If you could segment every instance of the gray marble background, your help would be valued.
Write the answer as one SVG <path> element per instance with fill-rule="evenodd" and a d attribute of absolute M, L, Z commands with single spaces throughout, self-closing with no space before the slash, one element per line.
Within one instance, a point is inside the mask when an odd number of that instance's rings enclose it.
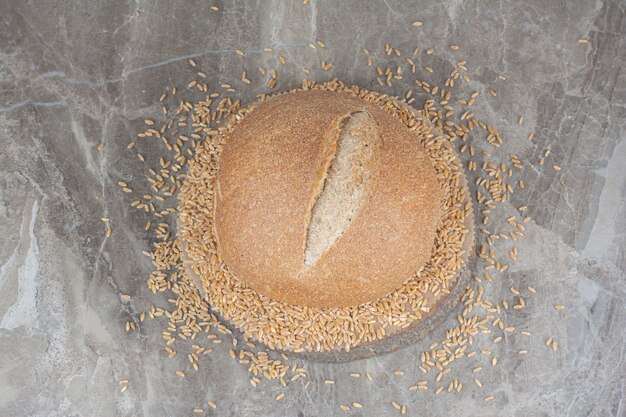
<path fill-rule="evenodd" d="M 72 2 L 0 0 L 0 405 L 0 416 L 190 416 L 198 406 L 209 416 L 399 416 L 391 401 L 406 405 L 410 416 L 626 416 L 625 313 L 626 165 L 626 25 L 624 1 L 604 0 L 546 1 L 318 1 L 185 1 L 124 2 L 117 0 Z M 310 68 L 310 79 L 324 80 L 334 76 L 375 89 L 375 75 L 361 51 L 367 46 L 378 64 L 396 62 L 383 53 L 384 42 L 402 50 L 402 62 L 416 46 L 437 48 L 438 53 L 418 59 L 418 73 L 426 64 L 434 68 L 440 84 L 455 61 L 466 58 L 472 82 L 461 90 L 483 92 L 473 114 L 499 128 L 506 142 L 494 155 L 507 160 L 511 151 L 527 162 L 522 174 L 527 188 L 517 191 L 499 218 L 516 213 L 514 208 L 527 202 L 531 218 L 525 238 L 517 243 L 520 260 L 488 290 L 494 301 L 509 296 L 507 287 L 533 285 L 538 290 L 524 311 L 507 314 L 510 325 L 533 332 L 526 340 L 517 333 L 495 346 L 489 337 L 478 338 L 475 347 L 492 349 L 501 359 L 495 368 L 483 354 L 457 363 L 451 375 L 465 382 L 461 394 L 433 393 L 409 392 L 407 388 L 420 378 L 416 358 L 454 322 L 454 317 L 418 345 L 376 358 L 341 364 L 304 363 L 311 384 L 299 381 L 284 388 L 272 380 L 252 388 L 246 368 L 229 359 L 227 345 L 202 358 L 201 369 L 180 380 L 173 372 L 189 367 L 184 353 L 168 360 L 161 336 L 165 321 L 145 320 L 136 331 L 126 333 L 124 324 L 152 305 L 167 306 L 167 294 L 152 295 L 144 284 L 152 266 L 142 254 L 153 236 L 142 229 L 147 217 L 129 209 L 129 198 L 115 185 L 119 178 L 140 179 L 162 150 L 145 148 L 148 165 L 141 164 L 125 148 L 147 117 L 159 117 L 158 98 L 166 87 L 177 86 L 182 90 L 194 70 L 185 62 L 192 56 L 207 73 L 210 85 L 226 82 L 236 85 L 245 104 L 265 89 L 256 68 L 261 65 L 278 70 L 278 89 L 293 87 L 305 76 L 301 68 Z M 383 91 L 402 94 L 413 82 L 408 78 Z M 239 80 L 242 69 L 247 68 L 254 85 L 243 90 Z M 561 342 L 558 352 L 549 351 L 543 343 L 551 335 Z M 481 365 L 482 390 L 473 385 L 472 369 Z M 360 402 L 364 408 L 344 413 L 337 405 Z M 114 235 L 107 239 L 101 217 L 110 217 Z M 350 372 L 372 372 L 373 380 L 350 378 Z M 552 152 L 543 168 L 535 163 L 547 148 Z M 320 38 L 327 46 L 313 50 L 306 45 Z M 319 60 L 335 64 L 331 72 L 321 71 Z M 129 379 L 128 389 L 121 393 L 118 381 Z M 218 403 L 217 411 L 206 408 L 208 399 Z M 517 354 L 522 345 L 530 351 L 524 358 Z M 560 313 L 552 307 L 556 302 L 567 305 Z M 456 53 L 446 48 L 451 42 L 460 45 Z M 425 22 L 420 29 L 410 25 L 415 19 Z M 287 395 L 280 403 L 273 400 L 281 391 Z M 234 49 L 246 50 L 246 58 L 236 56 Z M 333 387 L 322 383 L 328 377 L 337 381 Z M 277 62 L 279 53 L 288 60 L 284 66 Z M 525 114 L 525 123 L 517 125 L 517 115 Z M 395 370 L 405 370 L 403 378 L 392 375 Z M 534 144 L 525 138 L 534 130 Z M 274 53 L 261 52 L 272 45 Z"/>

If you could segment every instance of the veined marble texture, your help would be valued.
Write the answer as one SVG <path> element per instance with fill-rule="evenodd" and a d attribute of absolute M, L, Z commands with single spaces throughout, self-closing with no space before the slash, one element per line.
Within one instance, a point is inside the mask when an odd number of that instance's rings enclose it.
<path fill-rule="evenodd" d="M 529 1 L 319 1 L 177 1 L 125 2 L 117 0 L 68 2 L 0 0 L 0 416 L 191 416 L 195 407 L 208 416 L 400 416 L 391 403 L 404 404 L 410 416 L 626 416 L 626 308 L 626 140 L 626 2 L 613 0 Z M 494 368 L 483 354 L 457 361 L 444 383 L 457 376 L 465 385 L 460 393 L 434 395 L 434 375 L 420 376 L 418 355 L 455 323 L 457 311 L 429 337 L 411 347 L 366 360 L 337 364 L 304 362 L 310 385 L 298 381 L 285 388 L 273 380 L 251 387 L 246 367 L 229 358 L 227 342 L 201 359 L 199 372 L 189 368 L 183 341 L 179 341 L 181 354 L 169 360 L 161 336 L 166 321 L 146 319 L 136 331 L 126 332 L 123 325 L 151 306 L 167 306 L 167 294 L 152 295 L 145 284 L 152 264 L 141 252 L 149 248 L 152 234 L 143 230 L 147 217 L 129 208 L 130 198 L 117 187 L 117 180 L 140 180 L 147 170 L 126 147 L 147 118 L 160 118 L 159 97 L 166 88 L 177 85 L 185 98 L 186 83 L 195 71 L 186 62 L 194 57 L 212 87 L 226 82 L 235 85 L 244 104 L 267 89 L 257 66 L 278 70 L 278 91 L 295 86 L 304 78 L 324 81 L 333 77 L 396 95 L 415 87 L 409 74 L 390 88 L 379 88 L 362 49 L 369 48 L 377 66 L 399 65 L 416 47 L 437 49 L 434 55 L 417 54 L 418 76 L 429 79 L 424 66 L 433 67 L 440 85 L 456 62 L 466 58 L 471 81 L 459 86 L 459 98 L 477 90 L 482 96 L 472 108 L 474 116 L 497 127 L 506 141 L 496 151 L 483 141 L 476 141 L 477 151 L 488 149 L 506 163 L 513 152 L 524 161 L 524 190 L 517 189 L 499 216 L 493 215 L 490 226 L 495 230 L 524 203 L 532 219 L 518 245 L 518 261 L 489 287 L 490 299 L 510 298 L 509 286 L 538 288 L 524 310 L 507 312 L 507 323 L 517 329 L 494 346 L 494 334 L 475 338 L 475 349 L 490 349 L 500 360 Z M 429 392 L 409 392 L 418 379 L 429 379 Z M 557 353 L 545 347 L 544 340 L 552 335 L 560 342 Z M 157 146 L 145 150 L 148 163 L 157 163 L 159 151 Z M 384 54 L 385 42 L 402 51 L 401 58 Z M 238 81 L 245 68 L 253 84 L 246 88 Z M 344 413 L 337 406 L 355 402 L 364 406 Z M 108 217 L 114 234 L 107 238 L 101 217 Z M 472 370 L 480 365 L 481 390 L 474 383 Z M 321 38 L 326 48 L 310 49 L 307 44 Z M 334 64 L 331 72 L 320 69 L 320 59 Z M 548 148 L 551 152 L 543 166 L 536 164 Z M 174 375 L 177 369 L 188 369 L 185 379 Z M 557 302 L 567 306 L 561 312 L 552 308 Z M 208 409 L 206 401 L 217 402 L 217 410 Z M 246 57 L 236 56 L 235 49 L 246 50 Z M 361 372 L 361 379 L 350 378 L 350 372 Z M 130 381 L 122 393 L 119 380 Z M 284 391 L 283 401 L 273 399 Z"/>

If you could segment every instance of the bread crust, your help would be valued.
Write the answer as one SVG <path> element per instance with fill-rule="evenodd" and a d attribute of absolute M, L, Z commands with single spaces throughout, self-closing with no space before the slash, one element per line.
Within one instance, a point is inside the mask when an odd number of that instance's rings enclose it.
<path fill-rule="evenodd" d="M 391 292 L 421 269 L 430 259 L 446 193 L 438 182 L 433 164 L 414 132 L 381 108 L 356 97 L 328 91 L 310 90 L 275 96 L 260 104 L 246 115 L 227 137 L 219 162 L 215 216 L 215 228 L 219 251 L 225 263 L 238 279 L 256 291 L 281 302 L 314 307 L 343 307 L 374 300 Z M 335 151 L 340 119 L 355 111 L 366 111 L 376 123 L 381 140 L 379 172 L 368 196 L 358 214 L 336 242 L 309 268 L 303 272 L 304 252 L 310 211 Z"/>

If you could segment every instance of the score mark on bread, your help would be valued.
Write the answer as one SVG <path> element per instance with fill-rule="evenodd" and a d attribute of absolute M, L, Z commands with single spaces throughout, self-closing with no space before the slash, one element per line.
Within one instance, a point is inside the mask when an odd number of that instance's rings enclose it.
<path fill-rule="evenodd" d="M 312 201 L 310 219 L 307 225 L 303 272 L 308 269 L 340 238 L 359 212 L 374 186 L 379 167 L 381 142 L 376 123 L 366 111 L 357 111 L 347 115 L 339 120 L 339 132 L 334 143 L 330 143 L 331 151 L 322 171 L 323 175 L 319 188 Z"/>

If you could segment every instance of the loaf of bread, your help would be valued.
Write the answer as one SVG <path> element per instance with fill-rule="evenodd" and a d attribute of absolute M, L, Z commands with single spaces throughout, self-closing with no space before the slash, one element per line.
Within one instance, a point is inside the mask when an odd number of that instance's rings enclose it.
<path fill-rule="evenodd" d="M 344 307 L 375 300 L 399 287 L 423 267 L 430 258 L 441 217 L 445 194 L 438 181 L 433 163 L 413 131 L 383 109 L 357 97 L 321 90 L 309 90 L 275 96 L 265 101 L 248 113 L 226 138 L 219 162 L 215 208 L 215 236 L 222 259 L 239 280 L 256 291 L 280 302 L 312 307 Z"/>

